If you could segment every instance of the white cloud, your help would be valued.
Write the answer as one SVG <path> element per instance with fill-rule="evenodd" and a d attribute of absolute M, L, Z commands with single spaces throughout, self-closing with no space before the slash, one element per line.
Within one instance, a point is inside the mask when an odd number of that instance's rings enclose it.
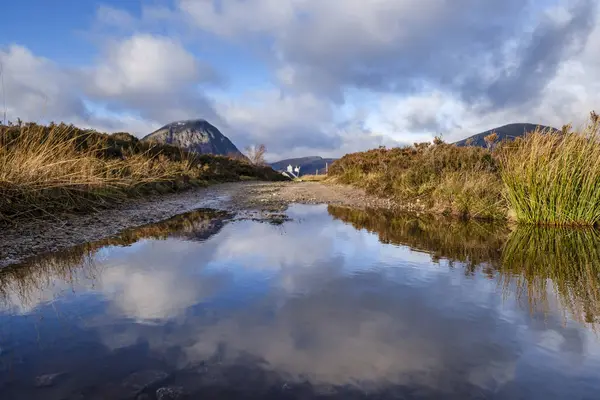
<path fill-rule="evenodd" d="M 36 121 L 42 119 L 55 120 L 79 118 L 83 116 L 86 110 L 80 97 L 77 74 L 71 74 L 50 60 L 37 56 L 25 47 L 18 45 L 12 45 L 4 50 L 0 50 L 0 62 L 2 66 L 3 90 L 3 96 L 6 100 L 6 109 L 8 118 L 15 119 L 19 117 L 24 120 Z"/>
<path fill-rule="evenodd" d="M 106 55 L 100 65 L 93 70 L 93 79 L 94 89 L 100 94 L 106 96 L 117 96 L 133 93 L 156 94 L 175 91 L 185 85 L 195 83 L 201 78 L 200 65 L 196 58 L 179 43 L 169 38 L 142 34 L 132 36 L 119 42 L 114 43 L 109 47 Z"/>
<path fill-rule="evenodd" d="M 283 28 L 295 19 L 297 9 L 295 4 L 303 2 L 284 0 L 223 1 L 218 4 L 211 1 L 180 0 L 178 6 L 199 28 L 227 36 L 242 35 L 249 33 L 271 33 Z"/>
<path fill-rule="evenodd" d="M 506 39 L 523 31 L 516 26 L 526 18 L 515 12 L 528 9 L 526 3 L 514 0 L 499 3 L 462 0 L 458 3 L 432 0 L 381 0 L 373 3 L 356 0 L 332 0 L 325 2 L 298 0 L 250 0 L 242 2 L 234 0 L 195 2 L 191 0 L 181 0 L 179 4 L 182 11 L 190 16 L 201 29 L 225 36 L 236 35 L 241 38 L 252 38 L 255 33 L 268 34 L 274 56 L 285 73 L 286 83 L 292 82 L 297 89 L 341 91 L 339 85 L 355 85 L 360 87 L 385 88 L 403 86 L 418 78 L 452 78 L 458 68 L 464 72 L 475 67 L 463 62 L 481 59 Z"/>
<path fill-rule="evenodd" d="M 347 113 L 341 117 L 337 115 L 334 105 L 326 99 L 307 93 L 286 93 L 272 89 L 261 91 L 251 92 L 235 100 L 217 102 L 217 112 L 224 118 L 224 131 L 241 148 L 248 144 L 266 143 L 268 151 L 268 157 L 272 162 L 283 158 L 316 155 L 327 157 L 335 157 L 347 153 L 385 145 L 392 146 L 398 144 L 395 139 L 373 131 L 364 124 L 364 113 L 357 111 Z"/>
<path fill-rule="evenodd" d="M 383 96 L 380 101 L 376 112 L 370 115 L 367 121 L 368 125 L 378 131 L 386 132 L 391 137 L 406 144 L 411 144 L 415 142 L 431 141 L 435 135 L 454 130 L 467 112 L 465 104 L 448 93 L 437 90 L 433 90 L 406 97 L 402 97 L 391 95 Z"/>
<path fill-rule="evenodd" d="M 147 34 L 134 34 L 127 37 L 109 41 L 106 47 L 104 56 L 100 58 L 98 63 L 86 69 L 87 80 L 86 93 L 92 100 L 103 105 L 113 113 L 123 112 L 137 115 L 156 126 L 160 126 L 175 120 L 195 118 L 205 118 L 218 125 L 220 120 L 214 109 L 212 101 L 205 96 L 202 85 L 218 84 L 222 79 L 214 69 L 194 55 L 177 40 L 169 37 Z M 140 135 L 150 133 L 135 131 Z"/>
<path fill-rule="evenodd" d="M 180 10 L 195 22 L 197 27 L 237 43 L 268 43 L 274 76 L 282 87 L 302 93 L 308 93 L 325 102 L 327 98 L 343 103 L 345 88 L 384 93 L 378 108 L 370 110 L 365 127 L 405 142 L 430 139 L 438 132 L 455 139 L 503 124 L 524 121 L 557 125 L 580 118 L 598 103 L 596 82 L 597 60 L 598 15 L 597 0 L 563 1 L 552 4 L 517 1 L 489 2 L 466 0 L 451 2 L 404 0 L 383 0 L 375 2 L 336 0 L 322 2 L 299 0 L 249 0 L 242 2 L 231 0 L 198 2 L 180 0 Z"/>
<path fill-rule="evenodd" d="M 0 52 L 3 63 L 8 117 L 29 120 L 64 120 L 75 124 L 114 131 L 131 130 L 138 136 L 173 120 L 206 117 L 241 148 L 250 143 L 266 143 L 272 158 L 313 155 L 332 156 L 379 146 L 428 140 L 440 132 L 450 141 L 507 123 L 530 122 L 558 126 L 570 121 L 578 123 L 600 103 L 600 29 L 598 25 L 598 0 L 561 0 L 546 2 L 458 0 L 454 2 L 431 0 L 334 0 L 322 1 L 300 0 L 181 0 L 142 5 L 138 14 L 105 5 L 97 7 L 95 24 L 91 26 L 95 43 L 100 45 L 97 56 L 83 67 L 70 68 L 34 54 L 24 46 L 12 44 Z M 231 52 L 240 47 L 258 58 L 271 82 L 262 87 L 222 87 L 228 77 L 210 63 L 226 63 Z M 357 108 L 363 96 L 378 99 L 372 104 L 348 115 L 340 112 L 343 107 Z M 212 97 L 205 89 L 219 84 L 226 96 Z M 241 75 L 253 73 L 242 63 L 230 69 Z M 219 51 L 205 52 L 208 47 Z"/>
<path fill-rule="evenodd" d="M 130 14 L 123 10 L 105 5 L 100 5 L 96 11 L 96 18 L 97 22 L 101 24 L 119 28 L 128 27 L 134 25 L 136 22 L 135 18 Z"/>
<path fill-rule="evenodd" d="M 226 132 L 238 146 L 243 147 L 247 144 L 265 143 L 271 153 L 290 154 L 295 148 L 304 147 L 318 152 L 327 151 L 338 148 L 340 144 L 340 138 L 334 128 L 333 107 L 329 102 L 309 94 L 293 95 L 286 95 L 277 90 L 265 90 L 245 94 L 242 98 L 228 101 L 224 100 L 217 104 L 217 111 L 223 118 L 227 126 Z"/>

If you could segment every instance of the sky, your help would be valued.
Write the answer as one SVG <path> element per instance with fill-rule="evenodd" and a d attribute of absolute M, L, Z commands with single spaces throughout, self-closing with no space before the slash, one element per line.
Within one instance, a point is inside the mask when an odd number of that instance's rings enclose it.
<path fill-rule="evenodd" d="M 107 132 L 126 131 L 141 137 L 174 120 L 204 118 L 217 127 L 241 149 L 252 144 L 265 143 L 270 161 L 288 157 L 316 155 L 331 157 L 382 146 L 396 146 L 431 140 L 438 135 L 450 142 L 508 123 L 527 122 L 556 126 L 582 124 L 592 110 L 600 110 L 600 0 L 136 0 L 78 1 L 21 0 L 4 3 L 0 29 L 1 107 L 8 119 L 40 122 L 63 121 Z"/>

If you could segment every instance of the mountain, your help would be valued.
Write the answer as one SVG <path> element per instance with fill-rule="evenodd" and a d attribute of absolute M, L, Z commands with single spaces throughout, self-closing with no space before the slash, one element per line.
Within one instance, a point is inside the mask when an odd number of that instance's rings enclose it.
<path fill-rule="evenodd" d="M 310 156 L 308 157 L 296 158 L 281 160 L 270 164 L 273 169 L 277 171 L 285 171 L 288 165 L 292 165 L 293 167 L 300 166 L 300 175 L 315 174 L 318 170 L 320 175 L 321 174 L 325 173 L 326 166 L 328 163 L 329 167 L 336 159 L 332 158 L 323 158 L 319 156 Z"/>
<path fill-rule="evenodd" d="M 146 136 L 141 140 L 148 141 L 153 141 L 164 144 L 168 144 L 184 148 L 189 151 L 201 154 L 232 155 L 241 156 L 245 157 L 230 140 L 215 127 L 205 120 L 201 119 L 191 120 L 179 121 L 168 124 Z"/>
<path fill-rule="evenodd" d="M 497 142 L 506 139 L 513 139 L 524 135 L 529 132 L 533 131 L 537 128 L 555 130 L 557 129 L 548 126 L 526 123 L 513 123 L 483 132 L 454 143 L 458 146 L 465 146 L 468 139 L 472 139 L 471 145 L 474 146 L 486 147 L 484 138 L 491 133 L 496 132 L 498 136 Z"/>

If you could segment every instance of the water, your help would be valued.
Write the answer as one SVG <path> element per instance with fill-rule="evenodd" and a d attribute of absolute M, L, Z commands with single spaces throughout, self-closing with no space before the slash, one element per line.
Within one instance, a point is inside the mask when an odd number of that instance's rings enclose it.
<path fill-rule="evenodd" d="M 0 399 L 156 398 L 157 388 L 182 388 L 190 398 L 291 398 L 596 399 L 600 392 L 600 338 L 596 335 L 599 311 L 600 234 L 589 230 L 510 229 L 504 226 L 357 211 L 327 206 L 292 206 L 288 213 L 293 220 L 277 224 L 236 220 L 224 213 L 201 211 L 58 254 L 33 259 L 25 265 L 0 271 Z"/>

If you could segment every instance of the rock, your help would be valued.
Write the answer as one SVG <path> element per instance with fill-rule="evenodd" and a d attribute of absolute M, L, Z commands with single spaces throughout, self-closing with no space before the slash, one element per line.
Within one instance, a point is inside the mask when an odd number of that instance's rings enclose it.
<path fill-rule="evenodd" d="M 136 372 L 130 375 L 122 382 L 123 394 L 129 397 L 133 397 L 145 390 L 164 381 L 169 376 L 166 372 L 158 370 L 147 370 Z"/>
<path fill-rule="evenodd" d="M 161 387 L 156 392 L 156 396 L 157 400 L 172 400 L 181 399 L 184 395 L 184 389 L 181 387 Z"/>
<path fill-rule="evenodd" d="M 61 373 L 48 374 L 37 376 L 35 379 L 35 386 L 39 388 L 42 387 L 49 387 L 54 385 L 59 379 L 65 375 L 67 375 L 63 372 L 59 372 Z"/>
<path fill-rule="evenodd" d="M 81 393 L 76 393 L 71 395 L 65 400 L 84 400 L 87 398 Z"/>

